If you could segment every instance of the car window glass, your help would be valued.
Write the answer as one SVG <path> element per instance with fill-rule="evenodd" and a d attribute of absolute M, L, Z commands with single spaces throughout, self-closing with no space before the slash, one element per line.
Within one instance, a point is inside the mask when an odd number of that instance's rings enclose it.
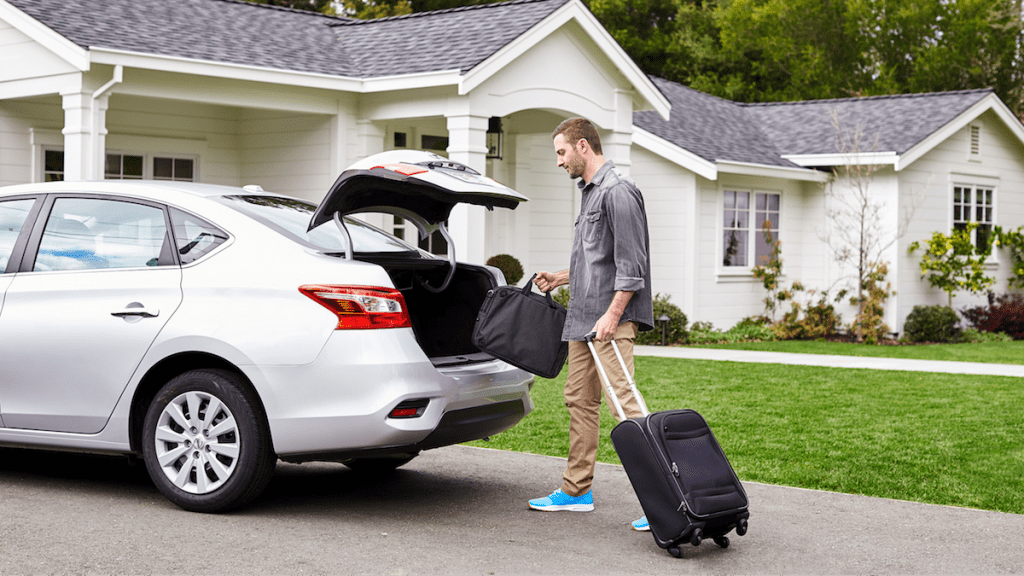
<path fill-rule="evenodd" d="M 145 267 L 158 265 L 161 251 L 167 235 L 163 209 L 124 201 L 78 198 L 57 198 L 54 203 L 41 239 L 34 270 L 39 271 Z"/>
<path fill-rule="evenodd" d="M 24 224 L 26 218 L 35 200 L 31 199 L 25 199 L 0 202 L 0 273 L 6 272 L 14 246 Z"/>
<path fill-rule="evenodd" d="M 185 265 L 195 261 L 209 253 L 228 239 L 228 234 L 207 221 L 188 213 L 172 208 L 171 213 L 172 226 L 181 264 Z"/>
<path fill-rule="evenodd" d="M 344 236 L 333 222 L 328 222 L 311 230 L 307 230 L 316 205 L 292 198 L 253 195 L 224 197 L 233 207 L 271 226 L 290 237 L 324 252 L 344 252 L 347 242 Z M 355 219 L 345 218 L 346 226 L 351 236 L 355 252 L 418 252 L 417 248 L 387 233 Z"/>

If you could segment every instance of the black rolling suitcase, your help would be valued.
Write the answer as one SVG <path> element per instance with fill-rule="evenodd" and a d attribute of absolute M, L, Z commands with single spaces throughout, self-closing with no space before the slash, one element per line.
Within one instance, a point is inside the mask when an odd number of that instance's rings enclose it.
<path fill-rule="evenodd" d="M 722 548 L 729 546 L 728 533 L 734 529 L 739 536 L 746 534 L 749 515 L 746 493 L 705 420 L 696 411 L 685 409 L 649 413 L 613 339 L 612 345 L 644 416 L 627 420 L 593 345 L 594 332 L 587 336 L 587 342 L 614 406 L 622 421 L 611 431 L 611 439 L 650 525 L 655 542 L 675 557 L 683 556 L 679 545 L 688 542 L 697 547 L 704 538 L 711 538 Z"/>

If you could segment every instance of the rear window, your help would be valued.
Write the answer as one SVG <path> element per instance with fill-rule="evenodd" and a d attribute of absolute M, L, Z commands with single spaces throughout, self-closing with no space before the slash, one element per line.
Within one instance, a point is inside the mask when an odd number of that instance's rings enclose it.
<path fill-rule="evenodd" d="M 346 239 L 332 220 L 311 230 L 307 230 L 316 205 L 299 199 L 260 195 L 237 195 L 221 197 L 227 204 L 295 240 L 323 252 L 344 252 L 346 247 Z M 362 221 L 346 217 L 344 221 L 352 239 L 354 252 L 369 253 L 422 253 L 419 249 Z"/>

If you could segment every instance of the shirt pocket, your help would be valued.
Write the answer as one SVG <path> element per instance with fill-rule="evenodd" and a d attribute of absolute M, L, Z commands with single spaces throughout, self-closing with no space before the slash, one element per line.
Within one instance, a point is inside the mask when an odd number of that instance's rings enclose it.
<path fill-rule="evenodd" d="M 599 210 L 585 214 L 582 218 L 583 232 L 584 241 L 588 243 L 594 243 L 602 240 L 604 228 L 603 215 Z"/>

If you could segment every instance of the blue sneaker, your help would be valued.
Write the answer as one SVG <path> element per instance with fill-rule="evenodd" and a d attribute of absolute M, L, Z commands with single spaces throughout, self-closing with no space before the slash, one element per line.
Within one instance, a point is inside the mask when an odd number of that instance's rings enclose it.
<path fill-rule="evenodd" d="M 632 522 L 631 525 L 634 530 L 639 531 L 650 531 L 650 526 L 647 519 L 645 515 L 639 519 Z"/>
<path fill-rule="evenodd" d="M 569 496 L 559 489 L 558 489 L 549 496 L 529 501 L 529 507 L 536 510 L 549 511 L 559 511 L 588 512 L 594 510 L 593 497 L 591 491 L 576 497 Z"/>

